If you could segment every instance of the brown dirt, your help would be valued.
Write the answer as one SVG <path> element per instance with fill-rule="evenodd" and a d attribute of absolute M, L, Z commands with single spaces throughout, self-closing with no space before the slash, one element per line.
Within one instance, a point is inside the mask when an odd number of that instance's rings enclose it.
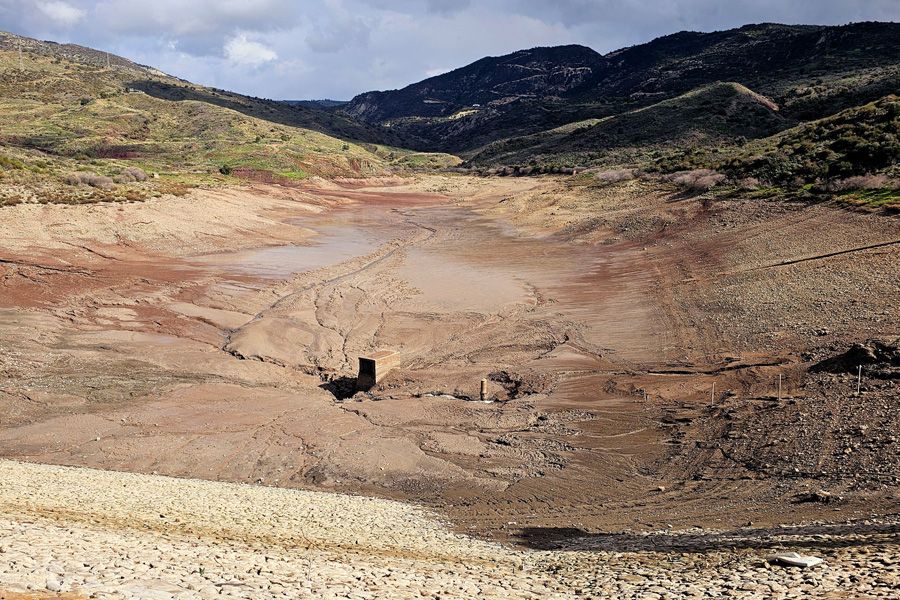
<path fill-rule="evenodd" d="M 458 527 L 481 534 L 535 540 L 584 531 L 757 524 L 857 517 L 894 511 L 897 505 L 896 381 L 867 379 L 864 397 L 852 399 L 852 376 L 807 372 L 810 364 L 868 338 L 900 335 L 896 310 L 900 227 L 896 219 L 835 208 L 752 201 L 700 202 L 637 180 L 610 188 L 584 187 L 573 180 L 425 177 L 414 180 L 370 182 L 370 187 L 315 181 L 293 189 L 262 185 L 123 206 L 18 206 L 0 210 L 0 304 L 0 455 L 19 459 L 294 487 L 331 489 L 419 501 L 441 509 Z M 370 393 L 351 396 L 357 356 L 382 348 L 401 352 L 401 365 Z M 798 502 L 801 493 L 822 488 L 841 500 Z M 476 402 L 480 379 L 488 378 L 491 403 Z"/>

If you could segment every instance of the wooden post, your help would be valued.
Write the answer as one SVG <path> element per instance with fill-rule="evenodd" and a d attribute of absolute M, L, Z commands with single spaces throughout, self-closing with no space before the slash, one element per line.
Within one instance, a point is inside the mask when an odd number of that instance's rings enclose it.
<path fill-rule="evenodd" d="M 715 382 L 712 383 L 711 394 L 711 399 L 710 403 L 711 407 L 714 403 L 715 399 Z"/>
<path fill-rule="evenodd" d="M 486 379 L 482 379 L 480 383 L 480 399 L 481 401 L 485 401 L 487 396 L 487 381 Z"/>
<path fill-rule="evenodd" d="M 781 399 L 782 393 L 782 375 L 783 374 L 779 373 L 778 380 L 778 391 L 777 398 L 780 402 Z"/>

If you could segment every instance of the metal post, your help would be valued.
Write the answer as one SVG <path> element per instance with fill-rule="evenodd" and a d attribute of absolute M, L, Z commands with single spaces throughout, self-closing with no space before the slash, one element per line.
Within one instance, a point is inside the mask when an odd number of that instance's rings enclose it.
<path fill-rule="evenodd" d="M 861 391 L 861 381 L 862 365 L 858 365 L 858 375 L 857 386 L 856 395 L 860 397 Z"/>
<path fill-rule="evenodd" d="M 778 380 L 778 393 L 777 397 L 780 402 L 782 395 L 782 374 L 779 373 Z"/>
<path fill-rule="evenodd" d="M 480 399 L 481 401 L 485 401 L 487 396 L 487 382 L 486 378 L 481 380 L 480 389 Z"/>
<path fill-rule="evenodd" d="M 712 383 L 710 405 L 714 405 L 715 395 L 715 382 Z"/>

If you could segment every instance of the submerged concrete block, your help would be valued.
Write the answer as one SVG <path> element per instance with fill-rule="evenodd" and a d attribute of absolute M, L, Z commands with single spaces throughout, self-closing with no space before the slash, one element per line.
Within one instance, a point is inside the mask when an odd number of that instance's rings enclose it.
<path fill-rule="evenodd" d="M 356 388 L 359 391 L 367 391 L 373 387 L 396 365 L 399 360 L 399 356 L 396 352 L 387 350 L 376 352 L 368 356 L 359 356 L 359 370 Z"/>

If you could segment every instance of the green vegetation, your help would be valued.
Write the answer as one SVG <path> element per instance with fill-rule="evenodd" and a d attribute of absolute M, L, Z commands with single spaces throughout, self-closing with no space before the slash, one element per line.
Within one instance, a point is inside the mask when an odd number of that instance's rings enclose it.
<path fill-rule="evenodd" d="M 842 193 L 837 198 L 844 203 L 865 206 L 873 208 L 891 208 L 900 209 L 900 188 L 895 187 L 892 189 L 882 189 L 860 190 Z"/>
<path fill-rule="evenodd" d="M 523 164 L 533 166 L 555 165 L 572 167 L 580 165 L 612 165 L 645 162 L 663 150 L 681 146 L 709 146 L 730 143 L 771 134 L 787 126 L 773 102 L 736 83 L 715 83 L 653 105 L 604 118 L 581 121 L 536 134 L 495 142 L 470 159 L 472 165 L 509 164 Z"/>
<path fill-rule="evenodd" d="M 712 151 L 707 148 L 683 148 L 660 157 L 648 168 L 665 173 L 703 169 L 722 174 L 735 188 L 748 190 L 752 197 L 764 198 L 778 195 L 813 200 L 832 197 L 846 203 L 881 208 L 900 208 L 900 101 L 894 94 L 874 102 L 842 111 L 830 117 L 798 126 L 773 136 L 753 141 L 745 145 L 734 145 Z"/>
<path fill-rule="evenodd" d="M 900 159 L 900 102 L 896 96 L 889 96 L 875 102 L 843 111 L 831 117 L 799 126 L 773 138 L 751 144 L 738 155 L 721 166 L 731 175 L 756 177 L 770 182 L 783 184 L 799 180 L 804 184 L 819 184 L 858 175 L 895 171 Z"/>
<path fill-rule="evenodd" d="M 453 162 L 445 155 L 416 154 L 416 158 L 395 162 L 373 150 L 379 147 L 369 142 L 353 142 L 293 123 L 303 123 L 320 130 L 343 129 L 367 138 L 367 127 L 321 111 L 260 100 L 196 86 L 114 56 L 108 68 L 105 54 L 77 46 L 59 45 L 0 33 L 0 205 L 24 202 L 79 202 L 136 200 L 165 193 L 182 193 L 190 187 L 237 183 L 244 180 L 289 184 L 311 176 L 352 177 L 385 174 L 408 166 L 443 165 Z"/>
<path fill-rule="evenodd" d="M 525 49 L 505 56 L 483 58 L 471 64 L 398 90 L 360 94 L 337 111 L 369 123 L 389 125 L 391 130 L 406 136 L 414 148 L 460 153 L 468 158 L 504 139 L 520 139 L 565 125 L 629 113 L 719 82 L 735 81 L 777 103 L 785 129 L 799 122 L 819 119 L 897 92 L 900 79 L 900 24 L 867 22 L 836 26 L 760 24 L 711 33 L 681 32 L 602 55 L 580 45 Z M 484 165 L 497 168 L 514 160 L 526 165 L 527 149 L 522 149 L 522 157 L 508 157 L 498 152 L 498 162 Z M 545 155 L 534 157 L 542 163 L 552 159 Z M 607 148 L 601 147 L 597 154 L 605 156 Z M 568 161 L 573 157 L 563 156 L 556 161 Z"/>
<path fill-rule="evenodd" d="M 459 166 L 462 161 L 454 155 L 442 153 L 429 153 L 402 151 L 399 152 L 394 150 L 395 157 L 390 162 L 391 165 L 405 170 L 418 171 L 430 171 L 447 169 Z"/>
<path fill-rule="evenodd" d="M 770 101 L 737 84 L 715 84 L 648 107 L 593 121 L 579 122 L 537 134 L 494 143 L 473 158 L 470 164 L 486 172 L 503 175 L 528 175 L 544 173 L 570 173 L 577 167 L 591 166 L 597 181 L 616 181 L 634 168 L 663 175 L 665 180 L 686 191 L 698 193 L 714 191 L 719 195 L 740 194 L 758 199 L 778 197 L 816 201 L 831 197 L 849 204 L 900 210 L 900 101 L 893 95 L 764 137 L 763 132 L 779 131 L 785 122 Z"/>

